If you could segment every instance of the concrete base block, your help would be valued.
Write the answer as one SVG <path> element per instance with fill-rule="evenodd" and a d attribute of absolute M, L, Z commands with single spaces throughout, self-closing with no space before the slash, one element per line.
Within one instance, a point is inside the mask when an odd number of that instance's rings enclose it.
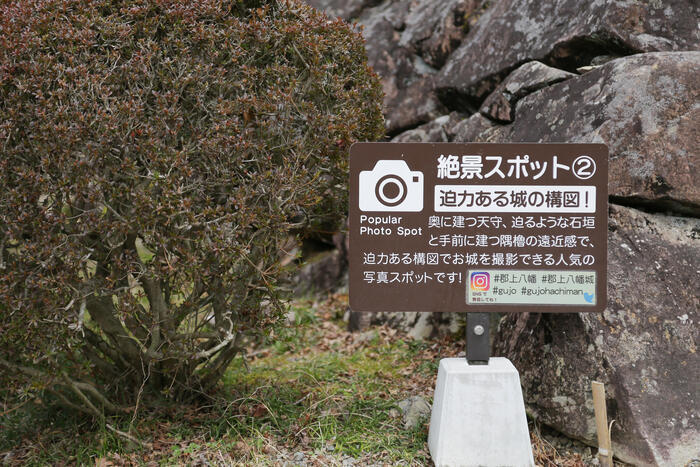
<path fill-rule="evenodd" d="M 518 371 L 507 358 L 490 358 L 488 365 L 469 365 L 465 358 L 447 358 L 440 361 L 429 430 L 429 449 L 433 460 L 437 466 L 534 466 L 534 462 Z"/>

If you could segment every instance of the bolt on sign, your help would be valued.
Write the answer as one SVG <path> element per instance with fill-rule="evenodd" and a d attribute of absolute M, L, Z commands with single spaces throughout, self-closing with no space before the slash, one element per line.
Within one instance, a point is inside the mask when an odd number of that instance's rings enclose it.
<path fill-rule="evenodd" d="M 546 312 L 600 312 L 605 309 L 607 288 L 607 146 L 600 144 L 358 143 L 352 146 L 350 156 L 350 307 L 355 311 Z"/>

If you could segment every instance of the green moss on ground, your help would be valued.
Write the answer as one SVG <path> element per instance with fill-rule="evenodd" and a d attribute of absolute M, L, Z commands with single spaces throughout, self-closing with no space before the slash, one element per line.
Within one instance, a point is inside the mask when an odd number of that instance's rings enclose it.
<path fill-rule="evenodd" d="M 388 328 L 377 328 L 358 334 L 348 333 L 341 317 L 347 305 L 346 296 L 337 296 L 320 303 L 305 300 L 294 302 L 288 320 L 265 342 L 250 346 L 245 364 L 235 361 L 225 375 L 216 399 L 189 406 L 168 406 L 157 412 L 139 413 L 131 432 L 152 446 L 145 450 L 129 443 L 85 419 L 68 417 L 44 404 L 23 407 L 1 418 L 0 455 L 12 463 L 42 464 L 59 462 L 85 464 L 108 461 L 118 464 L 140 464 L 155 463 L 165 465 L 206 461 L 214 464 L 273 465 L 289 462 L 293 465 L 339 465 L 345 462 L 420 465 L 430 462 L 427 447 L 427 420 L 414 429 L 404 429 L 398 402 L 412 395 L 420 395 L 431 400 L 438 355 L 455 353 L 460 344 L 449 339 L 435 342 L 417 342 Z M 129 431 L 130 417 L 114 422 L 123 431 Z"/>

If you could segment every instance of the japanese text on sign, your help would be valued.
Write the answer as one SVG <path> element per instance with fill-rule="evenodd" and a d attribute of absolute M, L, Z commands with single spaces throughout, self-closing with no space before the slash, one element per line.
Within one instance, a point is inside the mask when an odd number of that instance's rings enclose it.
<path fill-rule="evenodd" d="M 350 162 L 350 306 L 355 310 L 398 311 L 602 311 L 606 301 L 607 247 L 607 149 L 600 144 L 363 143 L 352 146 Z"/>
<path fill-rule="evenodd" d="M 491 212 L 495 210 L 499 212 L 541 212 L 564 213 L 590 213 L 595 212 L 595 187 L 589 186 L 578 187 L 574 186 L 560 186 L 556 187 L 538 186 L 522 186 L 444 185 L 435 185 L 435 212 Z"/>

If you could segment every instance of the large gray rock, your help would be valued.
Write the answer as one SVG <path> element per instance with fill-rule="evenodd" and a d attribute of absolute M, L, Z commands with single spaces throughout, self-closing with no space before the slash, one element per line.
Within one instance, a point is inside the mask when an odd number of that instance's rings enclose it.
<path fill-rule="evenodd" d="M 485 129 L 474 138 L 479 141 L 566 142 L 598 142 L 607 144 L 610 150 L 609 171 L 609 194 L 636 202 L 651 202 L 700 215 L 700 109 L 700 52 L 667 52 L 643 54 L 617 59 L 583 75 L 545 88 L 524 98 L 517 103 L 514 124 Z"/>
<path fill-rule="evenodd" d="M 401 133 L 392 139 L 391 142 L 447 142 L 454 138 L 453 129 L 465 116 L 456 112 L 453 112 L 447 115 L 444 115 L 432 121 Z"/>
<path fill-rule="evenodd" d="M 555 0 L 544 2 L 535 2 L 528 0 L 504 0 L 491 3 L 457 50 L 450 57 L 440 73 L 438 85 L 445 99 L 455 103 L 455 97 L 468 104 L 483 99 L 507 73 L 525 61 L 538 60 L 573 72 L 577 66 L 588 65 L 593 57 L 604 54 L 627 55 L 631 53 L 658 51 L 693 50 L 700 48 L 700 31 L 696 20 L 700 15 L 700 3 L 695 0 L 643 1 L 613 0 Z"/>
<path fill-rule="evenodd" d="M 697 284 L 700 261 L 700 220 L 649 214 L 615 205 L 610 207 L 609 228 L 609 292 L 607 310 L 601 314 L 532 314 L 510 315 L 503 319 L 495 340 L 495 353 L 510 358 L 520 372 L 527 406 L 536 418 L 568 435 L 594 444 L 596 440 L 590 383 L 594 380 L 605 382 L 609 417 L 615 421 L 612 431 L 614 452 L 620 459 L 639 465 L 682 466 L 698 456 L 700 443 L 700 417 L 699 394 L 700 357 L 697 353 L 699 299 Z"/>
<path fill-rule="evenodd" d="M 406 129 L 410 129 L 438 117 L 447 110 L 441 103 L 434 92 L 434 77 L 425 76 L 417 76 L 415 80 L 404 82 L 396 79 L 392 84 L 385 81 L 384 91 L 385 89 L 384 109 L 387 134 L 391 136 Z"/>
<path fill-rule="evenodd" d="M 468 118 L 460 121 L 452 127 L 452 141 L 457 142 L 470 142 L 479 140 L 479 138 L 486 138 L 490 131 L 495 129 L 499 126 L 493 121 L 479 113 L 475 113 Z"/>
<path fill-rule="evenodd" d="M 442 115 L 445 111 L 434 92 L 434 75 L 437 71 L 424 62 L 411 48 L 400 44 L 401 33 L 406 27 L 406 18 L 409 13 L 410 1 L 386 2 L 376 7 L 364 10 L 357 22 L 363 27 L 362 33 L 366 40 L 366 49 L 369 63 L 382 79 L 384 97 L 384 109 L 387 132 L 391 135 L 429 121 Z"/>
<path fill-rule="evenodd" d="M 347 279 L 347 259 L 345 253 L 337 249 L 317 253 L 309 258 L 305 259 L 304 264 L 292 280 L 294 295 L 301 296 L 306 294 L 332 291 L 337 289 L 345 284 Z"/>
<path fill-rule="evenodd" d="M 411 10 L 406 20 L 406 26 L 401 36 L 400 44 L 413 50 L 420 54 L 426 62 L 435 68 L 440 68 L 451 53 L 461 42 L 468 30 L 469 26 L 468 18 L 479 9 L 482 0 L 421 0 Z"/>
<path fill-rule="evenodd" d="M 559 69 L 550 67 L 536 61 L 532 61 L 521 66 L 507 76 L 505 80 L 487 97 L 479 111 L 485 115 L 495 120 L 503 122 L 512 122 L 514 118 L 514 112 L 516 103 L 525 96 L 543 88 L 568 79 L 577 75 Z"/>
<path fill-rule="evenodd" d="M 418 1 L 400 0 L 386 0 L 382 2 L 375 0 L 350 0 L 346 2 L 335 0 L 306 0 L 309 4 L 324 11 L 331 16 L 339 16 L 344 19 L 354 21 L 360 26 L 366 42 L 366 49 L 369 63 L 382 79 L 384 95 L 384 110 L 387 133 L 391 136 L 431 121 L 447 112 L 435 93 L 435 76 L 449 55 L 461 42 L 469 26 L 468 19 L 481 4 L 481 0 L 422 0 Z"/>

